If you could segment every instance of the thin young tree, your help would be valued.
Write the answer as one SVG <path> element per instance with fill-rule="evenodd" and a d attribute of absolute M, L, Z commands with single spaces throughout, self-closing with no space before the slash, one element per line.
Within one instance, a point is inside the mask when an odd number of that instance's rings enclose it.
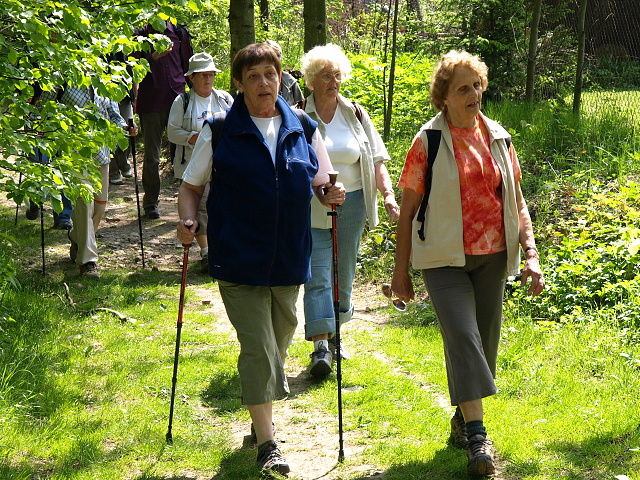
<path fill-rule="evenodd" d="M 533 102 L 534 98 L 535 73 L 537 57 L 538 37 L 542 5 L 542 0 L 534 0 L 532 6 L 532 15 L 530 27 L 529 45 L 527 63 L 526 91 L 525 95 L 526 101 Z"/>

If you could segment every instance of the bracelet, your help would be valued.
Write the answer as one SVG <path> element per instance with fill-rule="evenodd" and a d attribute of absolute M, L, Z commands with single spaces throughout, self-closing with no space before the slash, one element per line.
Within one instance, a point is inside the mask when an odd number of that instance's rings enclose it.
<path fill-rule="evenodd" d="M 530 250 L 534 250 L 536 254 L 540 254 L 535 246 L 529 246 L 524 249 L 524 253 L 526 254 L 526 252 Z"/>

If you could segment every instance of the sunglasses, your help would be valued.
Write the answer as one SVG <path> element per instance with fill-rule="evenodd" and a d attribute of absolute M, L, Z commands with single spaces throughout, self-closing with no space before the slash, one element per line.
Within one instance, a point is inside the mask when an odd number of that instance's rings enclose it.
<path fill-rule="evenodd" d="M 390 300 L 396 310 L 403 312 L 406 310 L 406 306 L 405 302 L 397 298 L 393 298 L 393 293 L 391 289 L 391 285 L 387 283 L 382 283 L 382 291 L 385 296 Z"/>
<path fill-rule="evenodd" d="M 333 79 L 334 79 L 339 82 L 343 80 L 343 74 L 340 72 L 336 72 L 334 73 L 325 73 L 321 75 L 320 74 L 320 78 L 323 82 L 328 83 Z"/>

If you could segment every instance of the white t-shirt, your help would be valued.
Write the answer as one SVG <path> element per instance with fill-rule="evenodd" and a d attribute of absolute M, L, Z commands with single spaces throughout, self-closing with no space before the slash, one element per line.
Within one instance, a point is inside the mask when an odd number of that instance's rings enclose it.
<path fill-rule="evenodd" d="M 274 165 L 275 166 L 276 157 L 275 159 L 279 128 L 282 123 L 282 119 L 280 115 L 276 115 L 278 116 L 265 118 L 261 117 L 255 117 L 251 116 L 251 118 L 262 134 L 269 149 Z"/>
<path fill-rule="evenodd" d="M 210 127 L 202 130 L 198 138 L 194 147 L 191 159 L 183 176 L 183 181 L 192 185 L 201 186 L 211 181 L 213 150 L 211 141 L 212 133 Z M 311 145 L 316 153 L 319 162 L 318 171 L 312 182 L 313 186 L 323 185 L 329 181 L 328 172 L 333 169 L 330 158 L 317 128 L 313 135 Z M 273 127 L 276 134 L 274 139 L 277 143 L 277 135 L 281 122 L 280 116 L 272 118 L 277 118 L 278 125 L 276 129 L 275 125 L 276 121 L 271 125 L 267 124 L 267 129 Z M 270 148 L 272 157 L 274 157 L 275 146 Z"/>
<path fill-rule="evenodd" d="M 194 92 L 192 111 L 192 127 L 195 132 L 201 132 L 202 130 L 204 121 L 215 113 L 220 112 L 221 110 L 219 103 L 216 99 L 215 95 L 211 94 L 207 97 L 202 97 Z"/>
<path fill-rule="evenodd" d="M 360 147 L 356 137 L 352 130 L 343 113 L 341 108 L 337 108 L 332 120 L 326 125 L 324 142 L 333 166 L 336 170 L 340 172 L 340 181 L 344 186 L 347 192 L 359 190 L 363 188 L 360 162 Z"/>

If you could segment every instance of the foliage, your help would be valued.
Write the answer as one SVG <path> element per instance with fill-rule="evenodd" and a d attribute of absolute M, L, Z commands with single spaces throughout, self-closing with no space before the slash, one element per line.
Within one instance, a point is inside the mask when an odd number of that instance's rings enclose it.
<path fill-rule="evenodd" d="M 640 260 L 640 184 L 632 180 L 604 183 L 591 179 L 588 193 L 571 187 L 580 184 L 580 178 L 575 176 L 567 181 L 565 216 L 557 218 L 553 224 L 538 225 L 537 234 L 545 252 L 543 261 L 548 289 L 542 297 L 527 303 L 534 319 L 567 322 L 590 320 L 606 315 L 615 315 L 625 328 L 640 329 L 640 276 L 636 270 Z"/>
<path fill-rule="evenodd" d="M 108 2 L 94 5 L 79 1 L 61 3 L 50 1 L 27 1 L 3 0 L 1 14 L 3 29 L 0 35 L 0 89 L 6 94 L 0 105 L 2 112 L 0 123 L 0 182 L 10 198 L 20 202 L 26 197 L 42 202 L 49 193 L 58 199 L 62 189 L 73 200 L 81 193 L 85 199 L 90 199 L 91 189 L 78 186 L 96 168 L 91 159 L 102 145 L 126 144 L 126 139 L 120 130 L 99 119 L 93 106 L 83 109 L 70 108 L 53 102 L 36 105 L 31 104 L 36 85 L 44 91 L 52 91 L 62 86 L 93 87 L 97 94 L 120 101 L 127 93 L 133 80 L 140 81 L 149 69 L 146 61 L 139 62 L 130 55 L 137 50 L 149 50 L 155 43 L 160 51 L 168 47 L 168 39 L 160 34 L 149 39 L 132 38 L 133 29 L 149 22 L 162 31 L 166 19 L 175 21 L 172 2 L 143 1 L 124 5 Z M 33 164 L 30 160 L 37 146 L 54 159 L 49 168 Z M 122 51 L 126 57 L 125 63 L 112 60 L 109 55 Z M 196 0 L 182 0 L 181 6 L 196 9 Z M 19 184 L 17 174 L 22 174 L 24 184 Z"/>

